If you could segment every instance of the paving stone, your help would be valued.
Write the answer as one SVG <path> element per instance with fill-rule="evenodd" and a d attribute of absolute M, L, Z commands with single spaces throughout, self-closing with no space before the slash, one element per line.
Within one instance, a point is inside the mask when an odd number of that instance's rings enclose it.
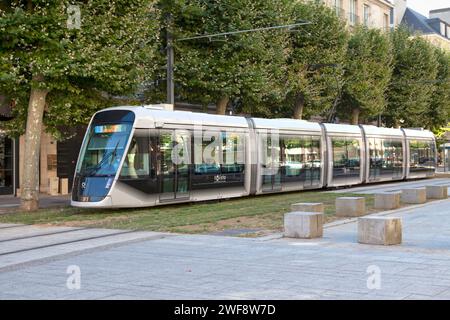
<path fill-rule="evenodd" d="M 357 223 L 351 223 L 326 229 L 326 237 L 313 240 L 299 240 L 277 239 L 262 241 L 255 239 L 197 235 L 173 235 L 169 238 L 153 237 L 148 240 L 128 243 L 118 246 L 99 248 L 97 243 L 91 243 L 95 250 L 86 250 L 87 246 L 69 246 L 61 250 L 26 252 L 23 257 L 15 256 L 8 260 L 6 256 L 0 256 L 0 262 L 8 262 L 11 268 L 0 269 L 0 299 L 141 299 L 349 299 L 413 299 L 418 298 L 443 299 L 450 298 L 450 230 L 450 200 L 430 202 L 420 208 L 404 209 L 392 215 L 403 219 L 403 246 L 362 246 L 356 243 Z M 81 290 L 74 292 L 65 288 L 66 268 L 70 265 L 78 265 L 81 269 Z M 381 290 L 367 290 L 367 268 L 372 265 L 379 266 L 381 273 Z M 58 256 L 56 260 L 50 255 L 70 252 L 77 249 L 77 255 Z M 47 255 L 50 256 L 38 264 L 33 262 Z M 22 265 L 20 261 L 29 261 Z"/>

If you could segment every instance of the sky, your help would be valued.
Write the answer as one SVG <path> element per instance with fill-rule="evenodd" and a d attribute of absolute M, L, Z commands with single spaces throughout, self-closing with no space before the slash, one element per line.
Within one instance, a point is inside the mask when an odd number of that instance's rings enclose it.
<path fill-rule="evenodd" d="M 449 8 L 450 6 L 450 0 L 407 0 L 407 6 L 420 13 L 427 17 L 429 16 L 429 11 L 434 9 Z"/>

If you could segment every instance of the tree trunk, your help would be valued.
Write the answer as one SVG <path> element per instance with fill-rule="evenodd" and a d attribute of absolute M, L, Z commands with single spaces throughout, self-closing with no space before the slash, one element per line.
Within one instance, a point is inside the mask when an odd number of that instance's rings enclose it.
<path fill-rule="evenodd" d="M 293 112 L 293 118 L 296 119 L 302 119 L 303 112 L 305 100 L 303 94 L 299 94 L 296 98 Z"/>
<path fill-rule="evenodd" d="M 359 123 L 359 118 L 360 110 L 359 108 L 356 108 L 352 109 L 352 117 L 351 124 L 354 125 L 358 125 Z"/>
<path fill-rule="evenodd" d="M 30 95 L 28 110 L 25 138 L 24 162 L 23 167 L 23 176 L 21 190 L 21 209 L 28 211 L 34 211 L 38 209 L 39 201 L 39 165 L 40 147 L 41 135 L 43 124 L 43 119 L 46 97 L 49 90 L 32 88 Z M 43 76 L 34 76 L 33 81 L 43 81 Z"/>
<path fill-rule="evenodd" d="M 225 115 L 227 106 L 229 101 L 229 97 L 227 96 L 223 96 L 217 101 L 216 106 L 216 114 L 221 115 Z"/>

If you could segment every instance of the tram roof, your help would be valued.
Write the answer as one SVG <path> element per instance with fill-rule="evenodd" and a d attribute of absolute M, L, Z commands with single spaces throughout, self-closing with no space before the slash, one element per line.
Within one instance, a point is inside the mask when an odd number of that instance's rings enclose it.
<path fill-rule="evenodd" d="M 395 136 L 403 138 L 403 133 L 401 129 L 389 128 L 373 126 L 374 125 L 364 125 L 362 126 L 367 136 L 368 135 L 375 136 L 373 135 L 382 136 Z"/>
<path fill-rule="evenodd" d="M 256 118 L 252 118 L 256 129 L 276 129 L 290 131 L 304 131 L 321 132 L 321 127 L 319 123 L 309 122 L 304 120 L 288 119 L 283 118 L 273 119 Z"/>
<path fill-rule="evenodd" d="M 361 135 L 361 129 L 359 126 L 346 124 L 340 124 L 324 123 L 323 125 L 325 126 L 327 133 L 334 134 L 336 133 L 341 134 L 354 134 Z"/>
<path fill-rule="evenodd" d="M 157 126 L 170 124 L 175 125 L 199 125 L 210 126 L 225 127 L 248 128 L 248 124 L 245 117 L 219 115 L 215 115 L 203 113 L 197 113 L 186 111 L 170 111 L 150 109 L 140 106 L 126 106 L 122 107 L 115 107 L 106 109 L 101 111 L 110 110 L 128 110 L 134 112 L 136 118 L 134 126 L 142 128 L 153 128 Z"/>
<path fill-rule="evenodd" d="M 403 129 L 403 130 L 405 133 L 406 137 L 411 138 L 428 138 L 433 139 L 435 138 L 434 135 L 431 131 L 427 130 L 409 129 Z"/>

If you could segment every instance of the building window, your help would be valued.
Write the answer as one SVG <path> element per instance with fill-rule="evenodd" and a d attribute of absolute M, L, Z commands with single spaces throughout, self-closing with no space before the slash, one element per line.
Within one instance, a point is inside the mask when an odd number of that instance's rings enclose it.
<path fill-rule="evenodd" d="M 365 26 L 369 26 L 370 20 L 370 6 L 369 6 L 365 4 L 363 8 L 364 24 Z"/>
<path fill-rule="evenodd" d="M 390 25 L 393 26 L 394 24 L 394 8 L 391 8 L 390 11 Z"/>
<path fill-rule="evenodd" d="M 357 8 L 357 0 L 350 0 L 350 8 L 349 17 L 349 21 L 351 25 L 354 25 L 358 23 Z"/>
<path fill-rule="evenodd" d="M 343 16 L 342 1 L 343 0 L 334 0 L 334 4 L 335 10 L 337 15 L 341 17 Z"/>
<path fill-rule="evenodd" d="M 445 23 L 441 22 L 440 25 L 440 31 L 441 35 L 446 36 L 446 27 Z"/>
<path fill-rule="evenodd" d="M 384 14 L 383 19 L 383 29 L 386 31 L 390 30 L 389 29 L 389 18 L 388 14 Z"/>

